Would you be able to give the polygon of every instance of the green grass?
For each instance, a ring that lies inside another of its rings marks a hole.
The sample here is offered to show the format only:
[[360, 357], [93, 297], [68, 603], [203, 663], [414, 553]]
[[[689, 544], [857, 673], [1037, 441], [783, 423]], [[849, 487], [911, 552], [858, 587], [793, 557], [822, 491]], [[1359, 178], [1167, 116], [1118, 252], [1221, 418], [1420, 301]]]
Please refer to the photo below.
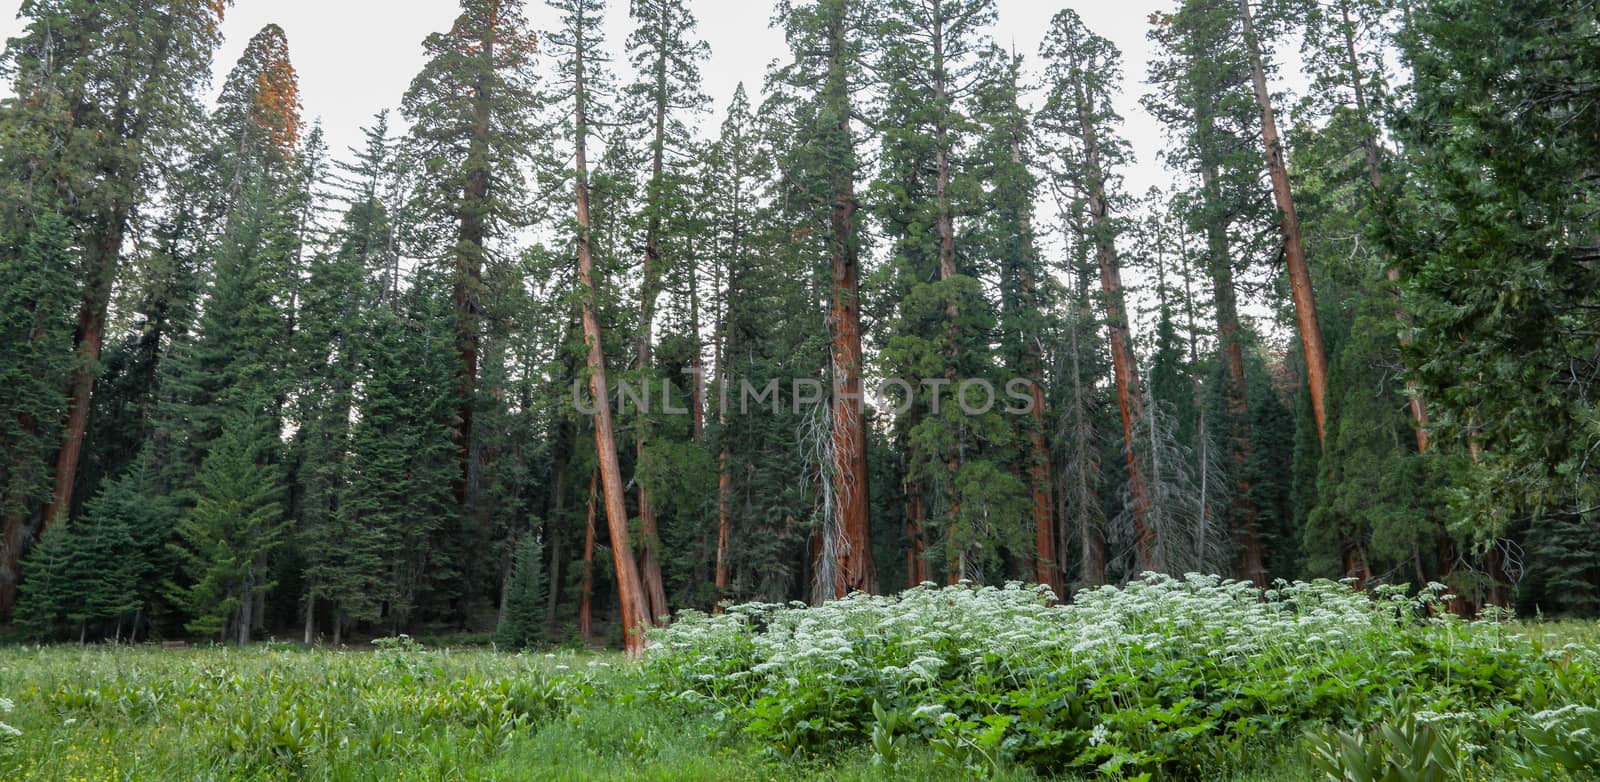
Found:
[[[1035, 779], [1066, 768], [1099, 779], [1168, 778], [1209, 782], [1326, 782], [1326, 751], [1345, 747], [1340, 779], [1453, 780], [1594, 779], [1600, 753], [1577, 736], [1600, 733], [1600, 622], [1466, 624], [1449, 618], [1399, 621], [1407, 604], [1392, 596], [1377, 604], [1327, 586], [1302, 588], [1292, 609], [1238, 597], [1226, 586], [1156, 582], [1086, 596], [1069, 612], [1037, 605], [1023, 592], [952, 589], [837, 603], [800, 611], [760, 608], [762, 630], [737, 618], [684, 617], [656, 637], [648, 665], [589, 650], [509, 655], [480, 647], [428, 648], [409, 639], [386, 639], [373, 651], [337, 651], [276, 644], [246, 648], [0, 646], [0, 780], [701, 780], [712, 781]], [[1383, 776], [1397, 765], [1425, 761], [1436, 744], [1447, 772]], [[1045, 740], [1078, 748], [1041, 762]]]
[[[614, 654], [571, 653], [510, 655], [481, 650], [344, 652], [278, 646], [247, 649], [160, 649], [57, 646], [0, 648], [0, 695], [16, 703], [0, 720], [22, 731], [20, 736], [0, 743], [0, 779], [77, 781], [124, 780], [698, 780], [721, 782], [736, 780], [932, 780], [971, 777], [924, 747], [913, 747], [892, 771], [879, 766], [865, 747], [821, 757], [788, 758], [739, 737], [735, 727], [635, 693], [642, 682], [637, 667]], [[1293, 782], [1315, 778], [1293, 760], [1238, 777], [1239, 782]], [[993, 780], [1036, 780], [1024, 770], [1002, 768]]]

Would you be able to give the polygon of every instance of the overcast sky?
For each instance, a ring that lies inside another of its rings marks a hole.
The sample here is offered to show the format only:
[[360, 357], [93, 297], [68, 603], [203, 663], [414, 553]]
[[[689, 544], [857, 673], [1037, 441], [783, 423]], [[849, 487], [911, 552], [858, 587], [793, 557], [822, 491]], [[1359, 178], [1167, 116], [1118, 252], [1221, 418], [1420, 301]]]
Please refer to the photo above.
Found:
[[[331, 148], [339, 155], [360, 140], [359, 130], [380, 109], [397, 107], [402, 93], [423, 63], [421, 42], [428, 33], [446, 29], [458, 12], [455, 0], [236, 0], [224, 23], [225, 42], [215, 56], [213, 93], [254, 32], [271, 22], [285, 29], [299, 76], [307, 119], [321, 118]], [[1126, 85], [1120, 108], [1127, 122], [1126, 132], [1139, 158], [1136, 167], [1125, 172], [1132, 193], [1167, 180], [1155, 161], [1164, 137], [1158, 125], [1137, 107], [1149, 49], [1145, 36], [1149, 13], [1172, 4], [1166, 0], [1129, 0], [1066, 3], [1035, 0], [998, 0], [999, 20], [992, 34], [996, 41], [1027, 55], [1029, 66], [1035, 65], [1039, 44], [1053, 14], [1062, 7], [1075, 6], [1091, 28], [1115, 42], [1124, 52]], [[703, 130], [714, 131], [737, 84], [743, 80], [754, 98], [770, 61], [787, 53], [781, 33], [770, 27], [771, 3], [767, 0], [690, 0], [703, 38], [710, 44], [711, 56], [703, 69], [706, 91], [716, 101], [716, 111], [701, 122]], [[608, 11], [607, 42], [619, 54], [630, 25], [626, 0], [612, 0]], [[15, 16], [21, 0], [0, 0], [0, 31], [7, 39], [21, 30]], [[529, 2], [528, 11], [535, 29], [553, 28], [556, 14], [541, 2]]]

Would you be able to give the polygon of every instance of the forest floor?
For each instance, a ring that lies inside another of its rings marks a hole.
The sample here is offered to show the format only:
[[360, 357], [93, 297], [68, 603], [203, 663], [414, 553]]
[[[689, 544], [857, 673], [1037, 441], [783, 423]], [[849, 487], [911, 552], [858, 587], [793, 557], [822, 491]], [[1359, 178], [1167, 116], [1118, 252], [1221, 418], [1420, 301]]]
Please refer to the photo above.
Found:
[[[878, 761], [870, 746], [808, 756], [783, 756], [703, 709], [650, 695], [649, 673], [617, 654], [585, 651], [509, 654], [485, 650], [424, 649], [413, 643], [391, 641], [374, 650], [340, 651], [270, 643], [250, 648], [199, 648], [24, 646], [0, 648], [0, 780], [635, 780], [932, 780], [974, 778], [1016, 780], [1041, 778], [1026, 769], [1001, 765], [981, 769], [951, 764], [924, 745], [908, 747], [890, 768]], [[1215, 776], [1232, 782], [1310, 782], [1327, 778], [1313, 771], [1303, 747], [1287, 741], [1277, 752], [1260, 752], [1254, 770]], [[1564, 623], [1527, 627], [1554, 647], [1573, 642], [1600, 648], [1600, 624]]]

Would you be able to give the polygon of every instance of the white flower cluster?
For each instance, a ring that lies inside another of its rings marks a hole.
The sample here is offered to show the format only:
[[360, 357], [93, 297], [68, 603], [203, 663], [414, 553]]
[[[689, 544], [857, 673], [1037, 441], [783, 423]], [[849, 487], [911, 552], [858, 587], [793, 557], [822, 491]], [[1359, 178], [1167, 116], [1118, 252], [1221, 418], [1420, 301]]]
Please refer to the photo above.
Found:
[[[3, 740], [21, 736], [21, 731], [3, 721], [0, 721], [0, 740]], [[4, 697], [0, 697], [0, 714], [7, 714], [13, 711], [15, 707], [14, 702]]]
[[1149, 574], [1121, 588], [1105, 587], [1079, 592], [1070, 604], [1057, 604], [1047, 588], [1010, 583], [1002, 587], [918, 587], [894, 596], [855, 595], [819, 606], [752, 604], [733, 607], [720, 617], [691, 612], [655, 635], [648, 664], [654, 673], [673, 678], [682, 691], [716, 699], [719, 694], [851, 682], [904, 694], [982, 669], [1010, 681], [1065, 674], [1081, 680], [1117, 670], [1131, 675], [1163, 659], [1208, 659], [1218, 664], [1259, 665], [1265, 660], [1303, 668], [1312, 678], [1331, 648], [1371, 654], [1373, 669], [1410, 653], [1393, 645], [1366, 643], [1371, 635], [1394, 627], [1400, 611], [1418, 616], [1416, 600], [1395, 592], [1371, 596], [1334, 582], [1284, 583], [1264, 592], [1248, 584], [1195, 574], [1180, 578]]

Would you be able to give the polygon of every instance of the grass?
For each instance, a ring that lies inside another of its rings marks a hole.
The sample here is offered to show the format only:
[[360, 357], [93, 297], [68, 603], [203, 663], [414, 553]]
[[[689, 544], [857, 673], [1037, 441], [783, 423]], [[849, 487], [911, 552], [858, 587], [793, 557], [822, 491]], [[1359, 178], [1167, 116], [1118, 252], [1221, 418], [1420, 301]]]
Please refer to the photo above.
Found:
[[[278, 646], [245, 649], [46, 646], [0, 648], [0, 692], [16, 705], [0, 719], [22, 733], [0, 743], [0, 779], [82, 782], [114, 780], [640, 780], [725, 782], [811, 780], [858, 781], [952, 779], [971, 775], [925, 748], [915, 748], [892, 770], [881, 767], [864, 747], [818, 757], [787, 758], [741, 738], [725, 724], [677, 705], [635, 695], [642, 675], [636, 665], [607, 653], [503, 654], [485, 650], [346, 652]], [[1290, 761], [1237, 777], [1238, 782], [1292, 782], [1315, 779], [1300, 763]], [[1002, 768], [991, 780], [1037, 780], [1022, 769]]]
[[[1168, 580], [1087, 595], [1070, 610], [1048, 608], [1023, 591], [953, 589], [847, 601], [816, 609], [746, 607], [721, 618], [687, 616], [659, 635], [646, 664], [591, 651], [507, 654], [484, 648], [430, 648], [409, 639], [384, 639], [373, 651], [340, 651], [274, 644], [247, 648], [0, 646], [0, 780], [703, 780], [710, 781], [1034, 779], [1172, 779], [1199, 782], [1327, 782], [1331, 766], [1340, 780], [1593, 779], [1600, 755], [1573, 736], [1600, 731], [1595, 662], [1600, 659], [1600, 623], [1478, 624], [1406, 617], [1404, 599], [1377, 604], [1327, 585], [1290, 589], [1275, 603], [1242, 598], [1232, 586]], [[1428, 766], [1420, 774], [1384, 776], [1400, 764]], [[1327, 761], [1329, 748], [1351, 751]]]

